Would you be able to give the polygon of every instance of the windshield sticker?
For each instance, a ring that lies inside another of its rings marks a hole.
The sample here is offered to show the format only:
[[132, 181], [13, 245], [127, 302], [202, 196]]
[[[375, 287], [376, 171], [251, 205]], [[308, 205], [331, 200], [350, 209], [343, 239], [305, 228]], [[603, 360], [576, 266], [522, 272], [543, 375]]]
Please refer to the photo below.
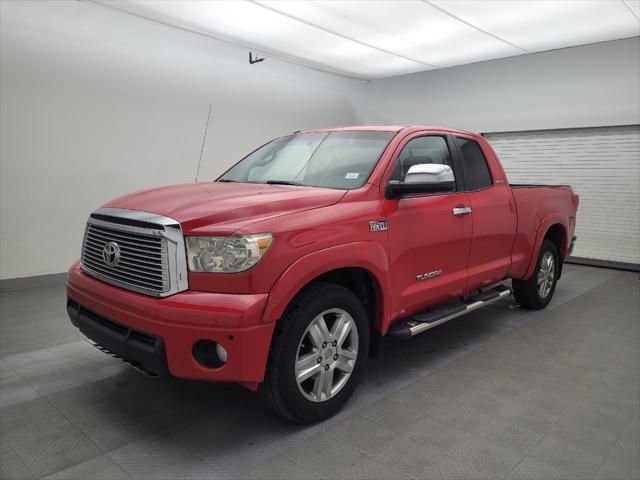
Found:
[[359, 177], [359, 173], [357, 172], [349, 172], [345, 174], [345, 179], [356, 179]]

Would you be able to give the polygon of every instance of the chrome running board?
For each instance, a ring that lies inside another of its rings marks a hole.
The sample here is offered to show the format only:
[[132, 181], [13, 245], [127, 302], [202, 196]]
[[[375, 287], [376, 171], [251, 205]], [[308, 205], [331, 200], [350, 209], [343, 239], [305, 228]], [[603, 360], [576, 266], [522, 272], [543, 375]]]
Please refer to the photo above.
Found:
[[437, 308], [420, 313], [406, 319], [394, 323], [389, 331], [389, 335], [393, 337], [405, 339], [412, 337], [437, 326], [491, 304], [512, 294], [511, 288], [501, 285], [465, 299], [457, 301], [453, 304], [449, 303]]

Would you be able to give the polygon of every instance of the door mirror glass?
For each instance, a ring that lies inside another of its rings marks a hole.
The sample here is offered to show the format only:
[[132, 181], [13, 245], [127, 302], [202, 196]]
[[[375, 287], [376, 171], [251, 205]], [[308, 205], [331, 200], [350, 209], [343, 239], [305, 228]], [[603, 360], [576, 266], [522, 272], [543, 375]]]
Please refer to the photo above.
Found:
[[386, 198], [400, 198], [413, 195], [422, 194], [451, 192], [455, 190], [455, 179], [453, 171], [449, 165], [428, 163], [412, 165], [407, 172], [404, 181], [394, 180], [390, 180], [385, 191]]

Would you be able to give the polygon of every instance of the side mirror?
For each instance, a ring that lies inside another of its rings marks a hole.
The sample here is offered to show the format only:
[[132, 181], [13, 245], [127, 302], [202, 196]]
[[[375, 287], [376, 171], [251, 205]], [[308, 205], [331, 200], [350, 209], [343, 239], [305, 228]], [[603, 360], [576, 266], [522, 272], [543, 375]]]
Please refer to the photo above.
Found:
[[403, 182], [396, 180], [390, 180], [385, 189], [385, 196], [390, 199], [397, 198], [419, 194], [451, 192], [455, 190], [455, 180], [453, 172], [450, 166], [439, 164], [418, 164], [410, 167]]

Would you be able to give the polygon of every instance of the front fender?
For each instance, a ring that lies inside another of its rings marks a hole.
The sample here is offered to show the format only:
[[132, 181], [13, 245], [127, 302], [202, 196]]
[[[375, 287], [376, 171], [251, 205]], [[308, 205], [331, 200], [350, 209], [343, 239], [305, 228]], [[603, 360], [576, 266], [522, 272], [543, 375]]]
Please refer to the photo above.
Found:
[[299, 291], [310, 282], [324, 273], [341, 268], [362, 268], [370, 272], [377, 281], [381, 296], [379, 314], [376, 320], [376, 328], [381, 332], [388, 328], [389, 308], [389, 264], [387, 253], [382, 245], [374, 242], [354, 242], [320, 250], [302, 257], [290, 265], [278, 278], [270, 291], [268, 301], [263, 316], [263, 322], [273, 322], [278, 320], [283, 314], [287, 306]]

